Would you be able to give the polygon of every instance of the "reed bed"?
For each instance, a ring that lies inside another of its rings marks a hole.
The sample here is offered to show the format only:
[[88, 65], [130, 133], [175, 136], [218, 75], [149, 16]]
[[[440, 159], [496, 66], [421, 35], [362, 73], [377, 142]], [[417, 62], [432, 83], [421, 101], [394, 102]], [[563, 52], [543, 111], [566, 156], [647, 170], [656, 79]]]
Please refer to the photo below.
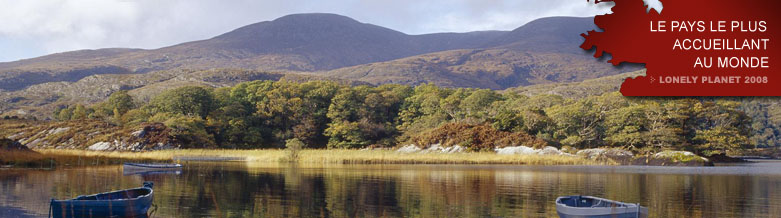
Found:
[[[197, 149], [168, 150], [139, 152], [113, 152], [57, 149], [39, 149], [34, 152], [27, 152], [23, 154], [0, 153], [0, 161], [12, 160], [11, 164], [26, 166], [24, 163], [43, 166], [50, 165], [93, 165], [116, 164], [129, 161], [144, 162], [175, 162], [179, 160], [222, 160], [240, 160], [250, 162], [272, 162], [289, 161], [286, 150], [271, 149], [257, 150], [229, 150]], [[298, 163], [323, 164], [502, 164], [525, 165], [610, 165], [616, 163], [590, 160], [575, 156], [539, 155], [500, 155], [489, 152], [442, 154], [438, 153], [400, 153], [389, 150], [353, 150], [341, 149], [325, 150], [305, 149], [300, 151], [298, 160], [292, 160]]]

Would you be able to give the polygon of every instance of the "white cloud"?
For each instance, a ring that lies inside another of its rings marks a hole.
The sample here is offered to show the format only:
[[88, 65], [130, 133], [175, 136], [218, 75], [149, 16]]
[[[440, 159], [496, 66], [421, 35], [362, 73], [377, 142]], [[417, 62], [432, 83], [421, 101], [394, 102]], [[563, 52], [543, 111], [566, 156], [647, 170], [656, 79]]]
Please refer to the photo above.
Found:
[[248, 24], [269, 20], [289, 14], [315, 12], [335, 13], [345, 15], [361, 21], [387, 27], [411, 34], [438, 32], [461, 32], [483, 30], [511, 30], [537, 18], [552, 16], [589, 16], [609, 12], [607, 8], [583, 1], [563, 0], [394, 0], [350, 0], [328, 1], [292, 0], [263, 0], [259, 1], [243, 0], [230, 1], [208, 0], [11, 0], [0, 0], [0, 61], [9, 61], [71, 50], [113, 47], [156, 48], [184, 42], [209, 38]]

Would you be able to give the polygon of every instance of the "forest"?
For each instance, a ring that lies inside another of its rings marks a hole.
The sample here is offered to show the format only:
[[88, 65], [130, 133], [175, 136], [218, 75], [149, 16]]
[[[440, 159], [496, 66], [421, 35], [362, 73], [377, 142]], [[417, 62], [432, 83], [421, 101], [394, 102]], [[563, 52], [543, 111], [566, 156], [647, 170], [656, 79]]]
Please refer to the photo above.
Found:
[[[620, 147], [640, 152], [651, 152], [663, 150], [685, 150], [707, 155], [763, 146], [774, 146], [776, 130], [773, 124], [758, 124], [751, 118], [761, 115], [761, 108], [753, 108], [754, 114], [747, 114], [745, 104], [737, 100], [694, 98], [627, 98], [616, 92], [576, 99], [553, 95], [526, 96], [510, 91], [464, 88], [444, 88], [429, 84], [414, 86], [388, 84], [377, 86], [350, 86], [330, 81], [291, 82], [283, 80], [245, 82], [231, 87], [213, 88], [189, 86], [169, 90], [159, 94], [147, 102], [137, 101], [125, 91], [116, 91], [106, 101], [89, 106], [79, 104], [60, 107], [53, 116], [60, 120], [99, 119], [120, 126], [136, 126], [148, 123], [162, 123], [173, 130], [173, 136], [186, 148], [222, 148], [235, 149], [284, 148], [285, 141], [294, 138], [304, 142], [306, 148], [383, 148], [409, 144], [424, 146], [436, 143], [463, 146], [475, 152], [499, 147], [523, 145], [533, 147], [553, 146], [560, 147], [569, 146], [578, 149], [600, 147]], [[754, 137], [758, 130], [771, 131], [763, 138]]]

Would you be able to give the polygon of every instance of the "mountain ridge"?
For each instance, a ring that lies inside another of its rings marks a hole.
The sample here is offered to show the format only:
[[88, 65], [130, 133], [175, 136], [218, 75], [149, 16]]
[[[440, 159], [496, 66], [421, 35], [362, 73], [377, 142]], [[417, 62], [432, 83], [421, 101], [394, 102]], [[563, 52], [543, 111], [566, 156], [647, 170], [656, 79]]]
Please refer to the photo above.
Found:
[[[255, 78], [265, 79], [296, 78], [340, 80], [355, 84], [379, 84], [394, 83], [412, 85], [431, 83], [447, 87], [487, 88], [500, 90], [513, 87], [562, 82], [574, 82], [633, 71], [640, 67], [617, 68], [594, 58], [578, 47], [583, 39], [577, 34], [595, 28], [591, 18], [554, 17], [535, 20], [511, 31], [484, 31], [460, 33], [436, 33], [412, 35], [334, 14], [296, 14], [244, 26], [208, 39], [182, 43], [155, 49], [112, 48], [66, 52], [0, 64], [0, 113], [22, 108], [33, 110], [37, 107], [50, 108], [65, 104], [97, 102], [116, 90], [156, 90], [189, 84], [218, 87]], [[206, 76], [184, 75], [197, 72], [208, 72]], [[257, 76], [261, 72], [274, 74], [274, 76]], [[221, 76], [216, 82], [206, 79]], [[90, 93], [85, 97], [79, 97], [79, 93]], [[180, 78], [171, 81], [159, 78]], [[168, 72], [178, 72], [175, 77]]]
[[[193, 41], [155, 49], [114, 48], [65, 52], [11, 62], [0, 63], [0, 90], [16, 90], [37, 83], [63, 81], [60, 77], [76, 77], [81, 75], [70, 71], [82, 71], [99, 66], [111, 66], [124, 71], [136, 73], [145, 73], [159, 70], [184, 69], [240, 68], [273, 71], [320, 71], [381, 61], [386, 61], [425, 53], [456, 49], [473, 48], [482, 45], [487, 41], [506, 32], [499, 31], [488, 31], [461, 33], [441, 33], [417, 35], [411, 35], [379, 26], [360, 22], [348, 17], [332, 14], [313, 13], [284, 16], [271, 21], [265, 21], [247, 25], [209, 39]], [[27, 83], [22, 73], [43, 71], [47, 74], [38, 74], [39, 79]], [[67, 80], [74, 81], [83, 77]], [[7, 81], [14, 81], [13, 85]]]

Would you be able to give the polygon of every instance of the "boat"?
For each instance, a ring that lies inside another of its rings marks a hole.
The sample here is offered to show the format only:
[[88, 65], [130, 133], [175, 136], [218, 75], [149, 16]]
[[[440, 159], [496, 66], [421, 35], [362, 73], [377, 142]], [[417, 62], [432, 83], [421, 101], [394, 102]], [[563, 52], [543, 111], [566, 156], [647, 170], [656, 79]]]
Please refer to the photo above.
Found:
[[640, 206], [639, 204], [627, 203], [601, 198], [590, 196], [563, 196], [556, 199], [556, 206], [557, 212], [560, 218], [642, 218], [646, 218], [648, 215], [648, 208]]
[[151, 169], [147, 170], [123, 170], [123, 176], [140, 175], [144, 176], [149, 175], [179, 175], [183, 172], [182, 171], [178, 169], [170, 169], [158, 170]]
[[182, 164], [156, 164], [134, 163], [123, 163], [123, 175], [142, 175], [165, 174], [181, 174]]
[[177, 169], [181, 169], [183, 165], [179, 164], [157, 164], [135, 163], [124, 163], [123, 166], [123, 170], [150, 170], [148, 169], [154, 170]]
[[66, 200], [58, 200], [52, 199], [49, 208], [51, 217], [60, 218], [93, 217], [147, 217], [147, 212], [152, 205], [154, 192], [153, 191], [153, 182], [144, 182], [142, 187], [103, 193], [78, 197]]

